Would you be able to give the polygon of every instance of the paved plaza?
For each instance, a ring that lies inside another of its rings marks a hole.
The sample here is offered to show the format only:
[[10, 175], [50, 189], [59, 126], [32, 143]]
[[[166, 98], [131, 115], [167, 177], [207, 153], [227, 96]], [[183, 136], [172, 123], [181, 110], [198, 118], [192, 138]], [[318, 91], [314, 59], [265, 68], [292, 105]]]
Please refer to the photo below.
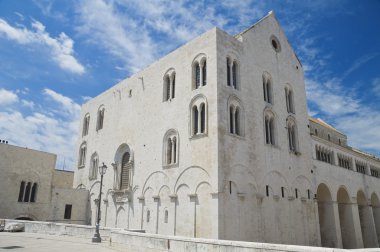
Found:
[[39, 252], [52, 251], [57, 252], [70, 251], [91, 252], [95, 251], [100, 252], [107, 252], [122, 251], [122, 250], [110, 247], [108, 241], [98, 244], [92, 243], [90, 239], [79, 238], [67, 236], [47, 235], [43, 234], [27, 233], [23, 232], [15, 233], [4, 232], [0, 232], [0, 251], [18, 251]]

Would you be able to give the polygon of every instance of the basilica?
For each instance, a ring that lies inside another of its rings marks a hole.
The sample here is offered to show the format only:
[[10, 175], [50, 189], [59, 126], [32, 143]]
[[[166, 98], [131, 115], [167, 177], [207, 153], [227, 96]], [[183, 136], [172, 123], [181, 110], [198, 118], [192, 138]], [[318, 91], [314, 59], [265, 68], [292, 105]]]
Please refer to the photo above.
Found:
[[[78, 140], [78, 161], [74, 176], [74, 187], [89, 190], [88, 222], [94, 226], [97, 214], [97, 204], [101, 204], [101, 226], [138, 230], [157, 234], [218, 239], [345, 248], [379, 247], [380, 237], [380, 159], [347, 145], [347, 136], [319, 118], [312, 118], [308, 115], [303, 67], [289, 43], [273, 12], [269, 12], [266, 16], [234, 37], [217, 28], [212, 29], [165, 56], [159, 60], [90, 100], [82, 106], [80, 136]], [[104, 163], [108, 168], [103, 178], [102, 199], [99, 203], [100, 176], [97, 168]]]

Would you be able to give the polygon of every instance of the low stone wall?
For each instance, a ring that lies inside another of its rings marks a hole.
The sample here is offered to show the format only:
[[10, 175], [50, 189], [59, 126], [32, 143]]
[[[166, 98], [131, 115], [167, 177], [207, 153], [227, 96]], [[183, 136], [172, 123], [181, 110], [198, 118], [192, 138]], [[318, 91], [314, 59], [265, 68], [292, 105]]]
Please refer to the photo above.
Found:
[[[108, 241], [111, 246], [117, 248], [124, 249], [128, 248], [128, 251], [139, 252], [162, 252], [166, 251], [179, 252], [205, 252], [212, 251], [245, 252], [335, 252], [350, 251], [341, 249], [315, 247], [275, 244], [265, 243], [249, 242], [231, 241], [210, 239], [192, 238], [176, 236], [168, 236], [128, 231], [122, 229], [112, 228], [100, 228], [100, 233], [103, 240]], [[95, 231], [95, 227], [91, 226], [46, 222], [27, 221], [17, 220], [5, 220], [6, 226], [12, 223], [23, 223], [25, 226], [25, 232], [46, 234], [55, 235], [64, 235], [85, 238], [90, 240], [93, 236]], [[379, 251], [378, 247], [377, 249], [357, 249], [353, 251], [372, 252]]]

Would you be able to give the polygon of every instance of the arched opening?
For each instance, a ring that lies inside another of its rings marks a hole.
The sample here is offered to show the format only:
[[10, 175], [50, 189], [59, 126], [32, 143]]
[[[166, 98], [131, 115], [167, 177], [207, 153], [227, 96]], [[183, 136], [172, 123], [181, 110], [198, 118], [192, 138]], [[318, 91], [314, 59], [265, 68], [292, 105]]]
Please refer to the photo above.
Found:
[[378, 244], [376, 232], [374, 224], [374, 220], [371, 212], [365, 195], [362, 191], [358, 191], [357, 196], [357, 200], [359, 215], [361, 231], [362, 236], [363, 240], [363, 245], [365, 248], [378, 247]]
[[318, 210], [319, 216], [319, 220], [321, 240], [321, 245], [324, 247], [338, 247], [338, 239], [336, 233], [335, 219], [332, 199], [331, 194], [328, 188], [325, 184], [321, 184], [318, 186], [317, 193]]
[[130, 154], [131, 153], [127, 152], [123, 155], [122, 159], [121, 168], [121, 180], [120, 189], [128, 189], [129, 187], [130, 167], [129, 168]]
[[352, 205], [349, 196], [347, 192], [344, 188], [340, 188], [337, 193], [337, 197], [339, 216], [340, 223], [343, 248], [351, 249], [352, 248], [356, 248], [357, 246], [356, 241], [355, 230], [353, 222], [353, 218]]
[[19, 217], [15, 219], [18, 220], [23, 220], [30, 221], [34, 221], [32, 218], [28, 217]]
[[371, 202], [373, 215], [375, 226], [376, 231], [377, 235], [377, 240], [380, 245], [380, 202], [378, 196], [374, 193], [372, 193], [371, 198]]

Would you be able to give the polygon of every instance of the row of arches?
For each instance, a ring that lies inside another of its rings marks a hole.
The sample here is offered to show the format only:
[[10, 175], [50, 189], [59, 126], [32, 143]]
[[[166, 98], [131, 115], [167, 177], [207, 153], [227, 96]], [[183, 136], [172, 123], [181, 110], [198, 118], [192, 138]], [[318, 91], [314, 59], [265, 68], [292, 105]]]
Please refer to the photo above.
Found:
[[318, 204], [319, 222], [321, 241], [321, 246], [326, 247], [361, 248], [362, 247], [378, 247], [380, 239], [380, 202], [376, 193], [372, 193], [368, 199], [365, 193], [360, 189], [354, 197], [350, 197], [348, 191], [343, 187], [339, 188], [334, 198], [329, 188], [324, 182], [318, 186], [316, 195]]

